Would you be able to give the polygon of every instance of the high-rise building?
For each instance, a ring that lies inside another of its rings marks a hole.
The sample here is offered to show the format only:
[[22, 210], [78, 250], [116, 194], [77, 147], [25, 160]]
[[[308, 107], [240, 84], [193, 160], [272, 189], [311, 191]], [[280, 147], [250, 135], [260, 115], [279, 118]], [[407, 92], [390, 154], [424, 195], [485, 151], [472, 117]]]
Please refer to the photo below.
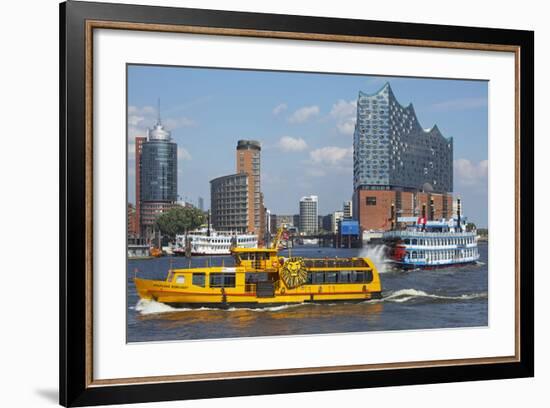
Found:
[[135, 216], [135, 223], [137, 230], [137, 235], [141, 235], [141, 164], [142, 148], [143, 144], [148, 139], [145, 137], [139, 136], [135, 138], [135, 193], [136, 197]]
[[336, 233], [340, 232], [339, 231], [339, 224], [345, 217], [345, 215], [343, 211], [335, 211], [332, 215], [332, 219], [331, 232]]
[[213, 228], [219, 231], [244, 233], [249, 231], [249, 220], [248, 201], [249, 191], [248, 184], [250, 180], [246, 173], [238, 173], [217, 178], [210, 181], [211, 193], [211, 220]]
[[202, 211], [204, 211], [204, 201], [203, 197], [200, 197], [199, 195], [198, 200], [198, 208]]
[[249, 176], [248, 189], [248, 231], [262, 236], [265, 229], [265, 220], [263, 200], [263, 196], [261, 192], [261, 146], [259, 142], [254, 140], [239, 140], [237, 144], [236, 153], [236, 169], [237, 173], [244, 173]]
[[388, 82], [379, 91], [373, 94], [359, 93], [357, 104], [357, 118], [354, 135], [353, 174], [354, 195], [353, 202], [353, 216], [364, 230], [386, 230], [392, 228], [398, 216], [419, 216], [424, 214], [429, 218], [447, 218], [451, 216], [452, 208], [453, 173], [453, 138], [445, 138], [436, 126], [426, 130], [418, 122], [412, 103], [405, 107], [400, 104], [395, 97]]
[[318, 197], [314, 195], [302, 197], [300, 201], [299, 206], [300, 213], [299, 228], [300, 233], [307, 234], [316, 234], [318, 231]]
[[141, 143], [139, 196], [140, 200], [140, 216], [141, 230], [147, 239], [152, 238], [156, 218], [161, 214], [177, 205], [177, 144], [171, 140], [171, 133], [162, 126], [159, 112], [157, 122], [153, 128], [148, 130], [147, 140]]
[[346, 201], [344, 201], [343, 206], [343, 218], [345, 219], [349, 219], [353, 218], [353, 208], [352, 201], [350, 200]]

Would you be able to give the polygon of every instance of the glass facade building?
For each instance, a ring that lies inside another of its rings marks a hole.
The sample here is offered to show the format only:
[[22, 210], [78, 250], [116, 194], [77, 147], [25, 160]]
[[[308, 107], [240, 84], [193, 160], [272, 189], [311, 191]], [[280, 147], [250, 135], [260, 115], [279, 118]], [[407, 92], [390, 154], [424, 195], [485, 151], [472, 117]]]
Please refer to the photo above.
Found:
[[155, 127], [149, 131], [149, 136], [147, 141], [142, 144], [141, 161], [141, 188], [140, 197], [142, 201], [160, 201], [175, 202], [177, 199], [177, 144], [171, 140], [170, 132], [166, 131], [159, 122]]
[[417, 118], [412, 103], [405, 107], [397, 101], [389, 84], [387, 82], [379, 91], [373, 94], [359, 93], [357, 104], [357, 119], [355, 128], [353, 145], [354, 149], [354, 190], [390, 190], [397, 189], [405, 191], [428, 191], [444, 193], [453, 191], [453, 138], [445, 138], [435, 125], [430, 129], [422, 128]]
[[171, 135], [161, 123], [159, 118], [155, 126], [148, 130], [147, 140], [142, 141], [139, 158], [139, 163], [136, 167], [139, 171], [139, 188], [138, 192], [141, 234], [148, 240], [152, 239], [155, 233], [155, 223], [158, 216], [174, 207], [177, 200], [177, 144], [171, 140]]

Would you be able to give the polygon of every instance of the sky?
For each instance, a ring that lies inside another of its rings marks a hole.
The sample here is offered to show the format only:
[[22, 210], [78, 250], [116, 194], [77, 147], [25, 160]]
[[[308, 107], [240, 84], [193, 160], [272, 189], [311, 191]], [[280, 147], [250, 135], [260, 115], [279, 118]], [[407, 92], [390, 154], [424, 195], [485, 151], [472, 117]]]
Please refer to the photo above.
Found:
[[265, 206], [275, 214], [298, 214], [300, 197], [316, 194], [319, 198], [319, 214], [324, 215], [341, 209], [343, 201], [350, 200], [353, 192], [352, 156], [353, 134], [358, 92], [375, 93], [388, 81], [398, 101], [405, 106], [412, 102], [421, 126], [430, 129], [435, 123], [445, 137], [454, 137], [454, 195], [462, 197], [464, 214], [479, 227], [487, 227], [488, 195], [487, 184], [488, 162], [488, 82], [480, 81], [272, 71], [129, 65], [127, 82], [128, 122], [128, 202], [135, 202], [135, 176], [134, 137], [146, 135], [146, 129], [153, 126], [157, 117], [157, 102], [159, 98], [162, 122], [178, 145], [178, 196], [196, 205], [199, 197], [203, 197], [206, 209], [210, 204], [209, 181], [219, 176], [236, 173], [235, 150], [238, 139], [253, 139], [261, 142], [261, 184]]

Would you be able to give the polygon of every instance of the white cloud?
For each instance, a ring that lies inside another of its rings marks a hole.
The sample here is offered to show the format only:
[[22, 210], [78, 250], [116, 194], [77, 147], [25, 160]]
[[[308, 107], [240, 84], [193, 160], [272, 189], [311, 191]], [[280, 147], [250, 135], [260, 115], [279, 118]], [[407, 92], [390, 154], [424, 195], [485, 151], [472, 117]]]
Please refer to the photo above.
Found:
[[132, 126], [137, 126], [146, 118], [143, 116], [133, 115], [129, 115], [128, 118], [128, 124]]
[[300, 138], [295, 138], [288, 136], [283, 136], [278, 143], [278, 147], [282, 150], [286, 152], [297, 152], [305, 150], [307, 148], [307, 144], [304, 139]]
[[347, 101], [340, 99], [333, 105], [331, 110], [330, 115], [337, 118], [346, 118], [350, 116], [354, 116], [356, 113], [356, 100]]
[[177, 156], [178, 160], [191, 160], [192, 158], [191, 154], [184, 148], [182, 147], [178, 147], [177, 152]]
[[336, 126], [339, 132], [346, 135], [351, 135], [354, 133], [355, 129], [356, 121], [356, 117], [351, 117], [344, 120], [340, 120], [337, 124]]
[[316, 149], [310, 152], [310, 158], [312, 163], [333, 166], [340, 166], [348, 164], [351, 162], [353, 155], [353, 147], [344, 148], [333, 146], [328, 146], [322, 148]]
[[132, 106], [128, 106], [128, 115], [137, 115], [146, 116], [155, 115], [156, 117], [156, 110], [154, 107], [150, 106], [146, 106], [140, 107], [134, 106], [130, 105]]
[[440, 102], [436, 103], [432, 105], [432, 109], [436, 111], [452, 111], [473, 109], [487, 106], [487, 98], [483, 97], [472, 97], [468, 98], [461, 98]]
[[311, 118], [315, 116], [319, 115], [320, 111], [319, 107], [315, 105], [310, 106], [306, 106], [301, 108], [297, 110], [289, 117], [288, 121], [291, 123], [301, 123], [305, 122]]
[[278, 115], [287, 109], [288, 107], [286, 103], [282, 103], [278, 105], [272, 110], [273, 115]]
[[356, 100], [347, 101], [340, 99], [333, 105], [330, 114], [331, 117], [335, 118], [337, 122], [336, 127], [341, 134], [347, 135], [351, 135], [354, 133], [356, 120]]
[[[151, 106], [146, 106], [140, 107], [130, 105], [132, 106], [128, 106], [128, 134], [129, 140], [133, 141], [138, 136], [146, 137], [147, 133], [147, 128], [153, 126], [157, 120], [157, 110]], [[197, 124], [193, 120], [186, 117], [181, 116], [179, 117], [167, 117], [162, 119], [162, 122], [167, 130], [171, 131], [176, 129], [195, 126]]]
[[461, 158], [454, 161], [454, 173], [457, 183], [464, 186], [478, 186], [483, 185], [487, 182], [488, 168], [488, 160], [483, 160], [477, 163], [474, 163], [468, 159]]

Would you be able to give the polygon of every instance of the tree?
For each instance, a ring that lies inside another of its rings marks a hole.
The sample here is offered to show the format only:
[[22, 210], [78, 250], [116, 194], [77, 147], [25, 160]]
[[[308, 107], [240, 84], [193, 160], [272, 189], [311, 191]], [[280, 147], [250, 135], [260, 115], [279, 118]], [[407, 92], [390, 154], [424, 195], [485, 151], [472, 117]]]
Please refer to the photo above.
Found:
[[476, 230], [476, 225], [473, 223], [470, 222], [466, 224], [466, 231], [472, 231]]
[[202, 211], [193, 207], [189, 207], [177, 206], [162, 214], [156, 220], [157, 225], [162, 234], [174, 239], [177, 234], [183, 234], [198, 227], [204, 223], [205, 217]]

